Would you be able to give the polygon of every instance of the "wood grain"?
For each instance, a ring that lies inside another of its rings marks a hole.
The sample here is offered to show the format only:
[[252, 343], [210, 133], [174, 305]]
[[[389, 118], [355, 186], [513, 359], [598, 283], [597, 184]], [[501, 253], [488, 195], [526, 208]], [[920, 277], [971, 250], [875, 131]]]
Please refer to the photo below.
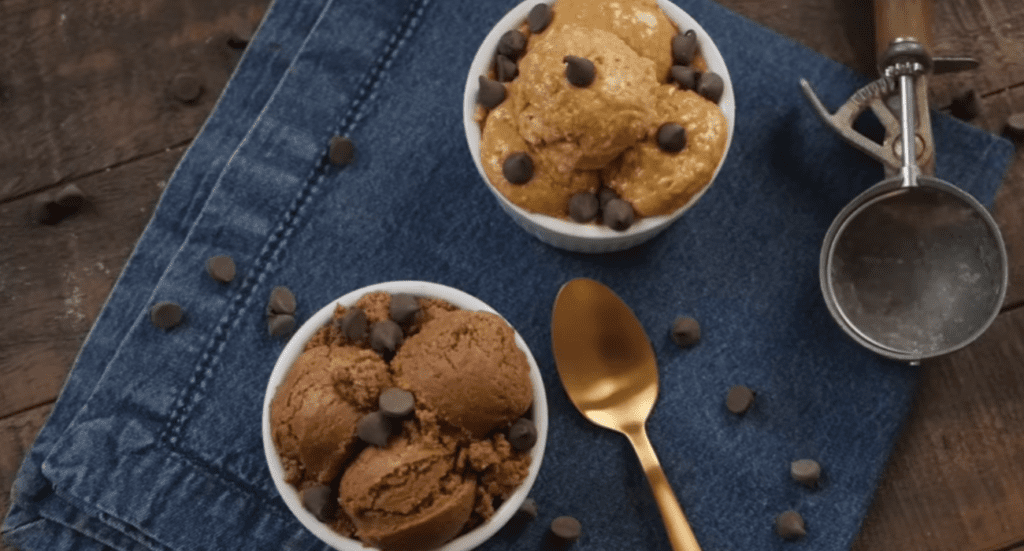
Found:
[[1024, 468], [1024, 385], [1024, 339], [1024, 309], [1019, 308], [998, 317], [990, 330], [972, 345], [960, 351], [923, 364], [921, 382], [915, 403], [853, 551], [896, 549], [903, 551], [966, 551], [997, 550], [1024, 542]]
[[[0, 200], [21, 196], [50, 185], [112, 166], [190, 139], [201, 125], [232, 71], [239, 53], [227, 44], [232, 29], [257, 24], [266, 5], [266, 0], [233, 0], [229, 2], [210, 2], [206, 0], [164, 0], [65, 2], [53, 0], [5, 0], [0, 3], [0, 155]], [[196, 75], [207, 90], [192, 104], [181, 103], [168, 94], [168, 85], [176, 75], [184, 73]]]
[[[14, 416], [0, 419], [0, 490], [0, 515], [5, 516], [10, 505], [10, 495], [8, 490], [12, 487], [17, 472], [24, 456], [30, 448], [37, 434], [42, 427], [52, 408], [51, 403], [30, 409]], [[13, 548], [7, 546], [0, 540], [0, 551], [13, 551]]]
[[88, 197], [88, 204], [83, 211], [53, 226], [39, 224], [30, 217], [32, 196], [0, 204], [0, 235], [4, 235], [4, 246], [0, 247], [0, 310], [18, 322], [0, 324], [0, 412], [0, 417], [55, 399], [78, 351], [147, 222], [171, 172], [185, 151], [185, 147], [178, 147], [74, 182]]

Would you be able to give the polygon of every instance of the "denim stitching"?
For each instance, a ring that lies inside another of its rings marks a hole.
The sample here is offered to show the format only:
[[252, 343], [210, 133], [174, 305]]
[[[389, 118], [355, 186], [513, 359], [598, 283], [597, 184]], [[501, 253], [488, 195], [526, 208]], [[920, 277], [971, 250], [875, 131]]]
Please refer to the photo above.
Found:
[[[276, 263], [283, 247], [302, 219], [302, 213], [325, 179], [328, 157], [326, 151], [316, 164], [277, 228], [268, 238], [255, 264], [264, 267], [254, 275], [247, 276], [221, 322], [214, 331], [214, 336], [204, 351], [199, 363], [178, 401], [177, 406], [171, 416], [162, 439], [174, 447], [179, 442], [182, 430], [191, 412], [205, 393], [206, 384], [227, 341], [228, 336], [236, 327], [254, 300], [253, 289], [259, 286], [276, 267]], [[376, 96], [375, 92], [385, 69], [390, 66], [398, 50], [406, 41], [415, 29], [430, 0], [415, 0], [388, 41], [381, 56], [370, 70], [359, 89], [352, 105], [340, 124], [340, 131], [343, 135], [351, 130], [359, 119], [366, 104]]]

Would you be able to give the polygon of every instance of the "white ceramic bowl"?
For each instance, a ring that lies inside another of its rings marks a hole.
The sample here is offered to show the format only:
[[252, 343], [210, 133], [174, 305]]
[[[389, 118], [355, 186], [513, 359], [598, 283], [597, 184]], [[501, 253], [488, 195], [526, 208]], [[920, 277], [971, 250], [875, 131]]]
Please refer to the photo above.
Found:
[[496, 24], [481, 44], [470, 67], [464, 91], [463, 111], [465, 132], [469, 148], [478, 172], [505, 212], [526, 231], [546, 243], [565, 250], [588, 253], [600, 253], [618, 251], [638, 245], [650, 239], [668, 227], [688, 210], [706, 191], [714, 181], [725, 161], [733, 136], [735, 116], [735, 99], [732, 83], [724, 60], [708, 33], [689, 15], [669, 0], [658, 0], [658, 4], [669, 19], [675, 23], [680, 32], [693, 28], [698, 39], [700, 51], [711, 71], [720, 75], [724, 83], [724, 90], [719, 105], [728, 122], [728, 135], [722, 158], [709, 183], [683, 206], [670, 214], [640, 218], [626, 231], [617, 231], [602, 225], [578, 223], [527, 211], [508, 200], [490, 183], [483, 169], [480, 156], [481, 129], [474, 119], [477, 107], [476, 98], [479, 87], [478, 76], [488, 74], [498, 42], [504, 33], [517, 28], [522, 24], [531, 8], [542, 1], [552, 5], [555, 0], [525, 0], [510, 11]]
[[[420, 281], [393, 281], [368, 286], [350, 292], [321, 308], [294, 333], [280, 355], [272, 371], [265, 395], [262, 419], [263, 442], [267, 463], [276, 487], [289, 509], [302, 524], [324, 543], [339, 551], [370, 551], [375, 550], [358, 540], [344, 537], [333, 531], [304, 508], [297, 490], [284, 480], [284, 470], [273, 441], [270, 424], [270, 406], [277, 389], [311, 337], [322, 327], [330, 321], [338, 304], [347, 307], [353, 306], [363, 295], [373, 292], [402, 293], [444, 300], [461, 309], [473, 311], [484, 311], [500, 315], [484, 302], [462, 291], [439, 284]], [[494, 534], [512, 518], [532, 488], [540, 468], [545, 448], [548, 430], [548, 413], [545, 390], [536, 361], [520, 335], [515, 332], [516, 343], [525, 354], [529, 364], [533, 395], [532, 413], [538, 436], [536, 443], [530, 452], [531, 462], [527, 477], [518, 488], [485, 523], [438, 548], [437, 551], [467, 551], [480, 545]]]

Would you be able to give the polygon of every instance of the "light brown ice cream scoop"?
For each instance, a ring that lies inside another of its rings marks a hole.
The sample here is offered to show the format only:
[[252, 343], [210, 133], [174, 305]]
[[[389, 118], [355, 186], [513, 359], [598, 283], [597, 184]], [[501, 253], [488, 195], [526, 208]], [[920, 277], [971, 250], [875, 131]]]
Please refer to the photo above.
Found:
[[498, 427], [507, 426], [524, 414], [532, 402], [532, 389], [526, 356], [516, 344], [514, 330], [500, 317], [491, 313], [460, 310], [441, 314], [424, 325], [421, 331], [407, 339], [391, 362], [396, 384], [414, 394], [418, 404], [437, 413], [438, 417], [454, 426], [463, 428], [479, 439]]
[[345, 511], [356, 525], [357, 534], [364, 542], [388, 550], [414, 551], [432, 549], [457, 536], [469, 518], [474, 505], [477, 484], [475, 478], [466, 479], [462, 474], [453, 471], [456, 462], [454, 450], [423, 437], [402, 435], [385, 448], [370, 447], [363, 450], [345, 471], [340, 484], [340, 501]]
[[[275, 444], [282, 456], [294, 460], [307, 476], [325, 484], [330, 483], [338, 474], [342, 465], [353, 451], [358, 439], [356, 428], [358, 421], [365, 413], [376, 409], [378, 396], [382, 390], [392, 385], [386, 366], [379, 356], [372, 351], [351, 346], [340, 347], [320, 346], [305, 351], [296, 362], [280, 387], [271, 405], [271, 425]], [[289, 471], [288, 479], [296, 479], [301, 473]]]

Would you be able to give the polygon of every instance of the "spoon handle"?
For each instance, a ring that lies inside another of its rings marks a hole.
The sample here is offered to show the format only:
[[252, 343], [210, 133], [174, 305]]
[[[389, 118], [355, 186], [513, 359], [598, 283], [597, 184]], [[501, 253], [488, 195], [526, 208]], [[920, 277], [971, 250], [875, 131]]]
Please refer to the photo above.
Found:
[[681, 507], [670, 485], [647, 435], [644, 425], [638, 427], [625, 432], [636, 452], [649, 483], [658, 506], [671, 544], [674, 551], [702, 551]]

